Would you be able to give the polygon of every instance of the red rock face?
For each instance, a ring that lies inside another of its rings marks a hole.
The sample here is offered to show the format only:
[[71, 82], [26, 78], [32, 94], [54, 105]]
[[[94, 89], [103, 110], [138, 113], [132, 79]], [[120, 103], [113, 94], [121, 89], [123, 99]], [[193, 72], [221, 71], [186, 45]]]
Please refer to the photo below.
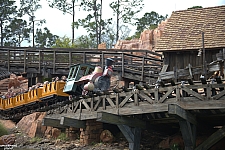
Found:
[[13, 121], [9, 120], [0, 120], [0, 122], [5, 128], [10, 130], [16, 127], [16, 125]]
[[4, 135], [0, 137], [0, 145], [11, 145], [15, 143], [16, 137], [14, 134], [9, 134], [11, 135]]
[[16, 78], [10, 78], [9, 81], [8, 89], [10, 89], [12, 87], [16, 88], [20, 87], [20, 83], [18, 79]]
[[25, 133], [30, 137], [34, 137], [38, 135], [44, 135], [44, 127], [42, 125], [42, 121], [46, 114], [45, 112], [35, 112], [35, 113], [28, 115], [22, 118], [17, 124], [18, 129], [22, 130]]
[[[167, 23], [167, 20], [163, 21], [159, 24], [157, 28], [153, 30], [148, 29], [143, 31], [141, 34], [139, 39], [125, 40], [121, 40], [117, 41], [116, 46], [115, 44], [115, 49], [119, 49], [138, 50], [149, 50], [154, 51], [155, 48], [157, 44], [163, 33], [165, 27]], [[136, 55], [143, 55], [140, 53], [136, 53], [138, 54], [133, 54]]]

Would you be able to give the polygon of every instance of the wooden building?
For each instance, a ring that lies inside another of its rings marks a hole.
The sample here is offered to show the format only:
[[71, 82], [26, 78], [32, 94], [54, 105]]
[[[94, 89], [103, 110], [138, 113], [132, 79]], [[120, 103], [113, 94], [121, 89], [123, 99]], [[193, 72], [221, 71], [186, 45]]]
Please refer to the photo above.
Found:
[[[223, 51], [223, 48], [225, 48], [225, 6], [218, 6], [216, 7], [200, 8], [192, 9], [177, 11], [173, 12], [167, 23], [163, 34], [156, 47], [156, 52], [163, 52], [164, 58], [164, 64], [168, 64], [167, 71], [173, 71], [175, 67], [177, 69], [181, 69], [186, 68], [190, 63], [192, 67], [198, 66], [202, 66], [204, 59], [208, 63], [216, 60], [216, 54]], [[202, 56], [205, 48], [205, 58]]]

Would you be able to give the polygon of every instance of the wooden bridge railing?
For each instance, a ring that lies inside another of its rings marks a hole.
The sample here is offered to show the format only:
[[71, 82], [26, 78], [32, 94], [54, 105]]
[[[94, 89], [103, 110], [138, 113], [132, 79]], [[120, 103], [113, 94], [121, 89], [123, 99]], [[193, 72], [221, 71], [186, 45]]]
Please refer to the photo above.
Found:
[[20, 72], [40, 73], [43, 68], [51, 70], [52, 74], [58, 74], [60, 70], [64, 70], [64, 74], [68, 74], [68, 69], [70, 65], [80, 63], [88, 63], [94, 65], [99, 65], [103, 67], [105, 63], [105, 59], [109, 57], [115, 60], [114, 66], [115, 71], [119, 71], [122, 72], [122, 77], [124, 77], [126, 73], [133, 73], [138, 75], [140, 79], [138, 79], [143, 81], [145, 76], [150, 76], [155, 77], [160, 71], [162, 64], [161, 55], [147, 50], [123, 50], [109, 49], [105, 50], [89, 49], [45, 49], [21, 48], [6, 48], [2, 47], [0, 50], [0, 67], [8, 71], [15, 72], [22, 71]]
[[[80, 120], [93, 119], [97, 119], [97, 112], [105, 112], [118, 115], [128, 115], [143, 114], [159, 112], [168, 112], [168, 105], [175, 104], [180, 106], [186, 110], [197, 110], [196, 113], [200, 110], [204, 110], [223, 109], [225, 108], [224, 104], [225, 92], [224, 88], [225, 84], [216, 84], [208, 82], [207, 84], [200, 84], [192, 85], [180, 83], [174, 86], [163, 87], [159, 87], [156, 85], [143, 85], [145, 86], [136, 85], [135, 88], [123, 90], [114, 90], [114, 92], [109, 92], [107, 95], [95, 94], [90, 97], [88, 96], [80, 97], [76, 97], [72, 100], [68, 106], [68, 116], [71, 115], [70, 117]], [[67, 113], [62, 115], [67, 116]]]

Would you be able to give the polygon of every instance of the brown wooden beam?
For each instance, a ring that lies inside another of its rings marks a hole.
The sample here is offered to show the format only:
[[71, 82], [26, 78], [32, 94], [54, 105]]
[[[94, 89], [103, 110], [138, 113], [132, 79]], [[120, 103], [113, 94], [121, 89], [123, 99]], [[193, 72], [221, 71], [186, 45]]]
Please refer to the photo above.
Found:
[[214, 133], [207, 139], [196, 148], [195, 150], [208, 150], [210, 148], [219, 141], [223, 138], [225, 137], [225, 126], [223, 126], [223, 127]]
[[191, 123], [195, 125], [197, 125], [197, 122], [195, 116], [194, 116], [187, 111], [185, 110], [179, 106], [175, 104], [169, 104], [168, 107], [168, 113], [171, 117], [171, 115], [177, 117], [179, 117], [178, 120], [183, 119], [181, 120], [186, 120]]
[[122, 116], [118, 116], [116, 115], [103, 112], [98, 112], [97, 115], [97, 121], [99, 121], [112, 124], [121, 125], [125, 125], [133, 127], [146, 128], [146, 122], [143, 121], [135, 118]]
[[196, 125], [194, 125], [189, 122], [185, 120], [179, 120], [180, 129], [182, 134], [183, 140], [184, 140], [185, 150], [193, 150], [195, 148], [196, 144]]
[[61, 125], [66, 126], [78, 128], [86, 128], [86, 121], [83, 121], [67, 117], [63, 117], [65, 116], [61, 117], [60, 122]]
[[184, 140], [185, 150], [193, 150], [195, 148], [196, 142], [196, 128], [197, 122], [195, 116], [194, 116], [187, 111], [180, 107], [180, 106], [173, 104], [169, 104], [168, 107], [168, 114], [173, 116], [179, 120], [180, 127], [183, 139]]
[[49, 118], [45, 117], [42, 122], [42, 125], [45, 126], [49, 126], [57, 128], [68, 128], [68, 126], [64, 126], [60, 124], [60, 120], [58, 119], [53, 118]]
[[141, 129], [136, 127], [134, 128], [129, 127], [131, 126], [123, 125], [117, 125], [118, 127], [121, 131], [129, 143], [129, 150], [139, 150], [140, 148], [141, 130]]

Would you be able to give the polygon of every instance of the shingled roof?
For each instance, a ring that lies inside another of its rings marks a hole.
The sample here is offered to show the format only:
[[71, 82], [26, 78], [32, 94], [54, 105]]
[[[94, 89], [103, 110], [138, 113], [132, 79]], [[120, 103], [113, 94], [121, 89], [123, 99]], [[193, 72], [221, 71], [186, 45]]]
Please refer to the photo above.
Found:
[[225, 6], [218, 6], [216, 7], [200, 8], [177, 11], [173, 12], [167, 23], [164, 31], [162, 36], [159, 41], [156, 47], [156, 51], [160, 51], [181, 50], [189, 50], [202, 48], [202, 32], [204, 32], [205, 48], [225, 48]]

